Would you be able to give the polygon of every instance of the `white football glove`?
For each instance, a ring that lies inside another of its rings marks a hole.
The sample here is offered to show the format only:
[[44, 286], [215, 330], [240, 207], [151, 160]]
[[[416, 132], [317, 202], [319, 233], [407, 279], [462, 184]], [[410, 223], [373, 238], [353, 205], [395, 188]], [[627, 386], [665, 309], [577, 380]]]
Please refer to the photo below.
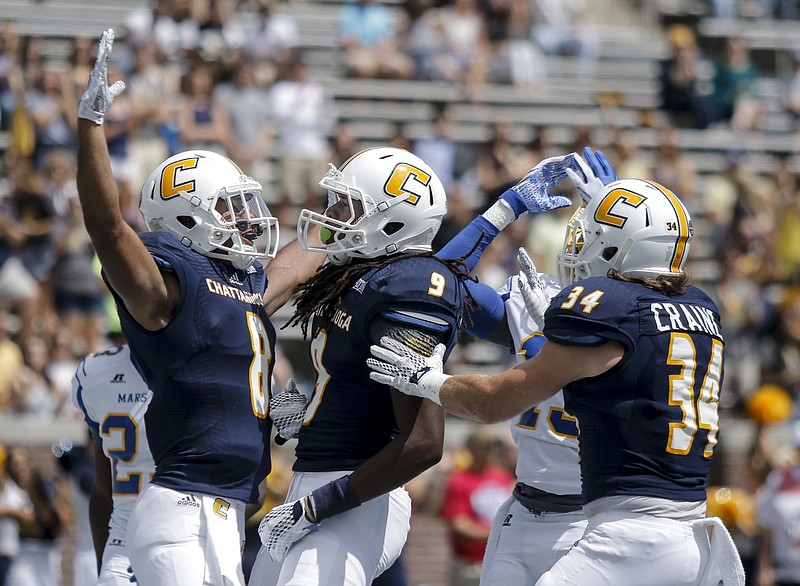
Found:
[[566, 168], [566, 174], [577, 188], [584, 206], [608, 184], [617, 180], [615, 171], [602, 151], [594, 151], [589, 147], [585, 147], [583, 151], [583, 158], [576, 154], [572, 165]]
[[310, 520], [306, 512], [311, 510], [311, 505], [307, 496], [296, 501], [279, 505], [266, 514], [259, 524], [258, 532], [261, 542], [267, 549], [270, 559], [275, 562], [282, 561], [291, 546], [307, 534], [318, 530], [318, 525]]
[[446, 349], [445, 345], [438, 343], [430, 357], [425, 357], [404, 344], [386, 336], [380, 339], [380, 345], [372, 345], [370, 349], [371, 353], [375, 358], [367, 358], [367, 365], [374, 371], [370, 373], [370, 378], [377, 382], [391, 386], [408, 395], [430, 399], [440, 405], [439, 391], [443, 383], [450, 376], [443, 374], [443, 359]]
[[278, 445], [282, 445], [289, 439], [295, 438], [299, 434], [305, 415], [307, 403], [306, 396], [299, 391], [294, 380], [289, 378], [283, 390], [270, 400], [269, 413], [277, 433], [275, 440]]
[[517, 259], [519, 264], [522, 269], [519, 274], [519, 284], [524, 303], [529, 314], [538, 327], [541, 332], [544, 328], [544, 315], [549, 305], [549, 299], [545, 292], [545, 285], [543, 281], [539, 276], [537, 269], [524, 248], [520, 247], [518, 253]]
[[110, 108], [115, 98], [125, 90], [125, 83], [119, 80], [109, 87], [107, 79], [108, 63], [111, 54], [114, 38], [114, 32], [112, 28], [103, 32], [100, 40], [98, 53], [95, 65], [89, 77], [87, 88], [81, 97], [78, 109], [78, 117], [89, 120], [98, 125], [103, 123], [104, 115]]

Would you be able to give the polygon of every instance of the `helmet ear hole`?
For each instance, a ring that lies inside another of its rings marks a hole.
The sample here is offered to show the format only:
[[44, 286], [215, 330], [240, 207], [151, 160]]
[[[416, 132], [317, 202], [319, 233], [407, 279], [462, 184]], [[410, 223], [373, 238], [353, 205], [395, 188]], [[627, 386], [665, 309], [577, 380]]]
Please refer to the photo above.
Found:
[[618, 247], [608, 247], [603, 250], [602, 257], [604, 260], [609, 261], [616, 255], [618, 251]]
[[390, 222], [381, 230], [388, 236], [389, 236], [397, 232], [403, 228], [404, 224], [400, 222]]
[[196, 220], [189, 216], [182, 215], [175, 218], [181, 224], [188, 229], [194, 228], [197, 224]]

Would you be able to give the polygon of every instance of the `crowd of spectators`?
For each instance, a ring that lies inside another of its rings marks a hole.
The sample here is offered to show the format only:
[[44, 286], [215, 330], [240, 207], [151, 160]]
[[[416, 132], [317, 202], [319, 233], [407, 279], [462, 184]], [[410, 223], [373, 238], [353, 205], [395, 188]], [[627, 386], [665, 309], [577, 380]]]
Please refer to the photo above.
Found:
[[[435, 104], [426, 136], [409, 136], [407, 125], [396, 123], [387, 143], [414, 151], [435, 169], [449, 191], [449, 212], [436, 243], [443, 243], [541, 159], [589, 145], [604, 150], [620, 175], [654, 180], [678, 192], [696, 219], [695, 270], [720, 306], [728, 343], [722, 416], [750, 421], [749, 404], [765, 386], [779, 388], [793, 407], [780, 421], [791, 421], [800, 395], [800, 196], [795, 154], [775, 154], [770, 170], [754, 169], [743, 145], [730, 144], [720, 151], [725, 163], [716, 171], [699, 170], [679, 130], [724, 128], [759, 132], [768, 105], [757, 89], [761, 75], [743, 38], [731, 37], [717, 56], [707, 55], [694, 28], [680, 23], [664, 31], [669, 53], [659, 65], [663, 120], [654, 150], [644, 151], [637, 129], [572, 127], [567, 144], [555, 144], [552, 126], [520, 127], [498, 115], [486, 141], [469, 142], [455, 138], [452, 104]], [[301, 50], [299, 25], [270, 0], [160, 0], [132, 9], [118, 37], [109, 80], [124, 79], [128, 86], [106, 118], [105, 129], [124, 216], [133, 227], [142, 228], [137, 195], [144, 177], [167, 155], [192, 146], [228, 154], [265, 186], [264, 196], [290, 239], [299, 207], [320, 208], [324, 195], [317, 184], [329, 161], [339, 165], [364, 143], [340, 113], [327, 84], [318, 80]], [[107, 344], [105, 335], [116, 328], [115, 315], [82, 221], [75, 185], [75, 110], [94, 60], [94, 39], [75, 38], [66, 58], [47, 54], [43, 37], [17, 35], [12, 22], [0, 22], [0, 129], [10, 138], [2, 162], [0, 210], [0, 415], [67, 421], [80, 419], [69, 398], [71, 376], [81, 357]], [[587, 21], [586, 3], [579, 0], [413, 0], [391, 5], [374, 0], [345, 0], [334, 25], [341, 76], [423, 80], [457, 85], [466, 104], [484, 83], [536, 84], [547, 78], [552, 56], [572, 56], [577, 75], [591, 84], [602, 41]], [[563, 227], [570, 209], [522, 219], [500, 235], [478, 265], [477, 278], [497, 287], [516, 270], [516, 250], [524, 244], [541, 270], [556, 272], [554, 259], [563, 242]], [[512, 357], [466, 338], [450, 361], [450, 368], [508, 365]], [[779, 108], [800, 119], [800, 67], [795, 67]], [[784, 14], [795, 2], [759, 2], [771, 14]], [[714, 2], [714, 10], [729, 11], [724, 2]]]
[[[340, 163], [360, 146], [347, 120], [340, 119], [327, 85], [317, 80], [299, 49], [299, 28], [289, 15], [274, 11], [273, 0], [161, 0], [132, 9], [120, 34], [111, 76], [129, 83], [104, 125], [125, 216], [133, 226], [141, 227], [136, 201], [143, 178], [165, 155], [195, 146], [227, 153], [267, 187], [264, 197], [285, 225], [293, 225], [298, 207], [318, 207], [323, 196], [316, 182], [329, 162]], [[46, 56], [43, 37], [18, 37], [10, 21], [0, 28], [0, 127], [12, 137], [4, 159], [4, 195], [0, 209], [1, 274], [0, 287], [6, 343], [18, 347], [18, 357], [4, 361], [0, 387], [0, 406], [5, 412], [28, 413], [28, 404], [57, 415], [71, 411], [53, 375], [50, 354], [61, 347], [73, 348], [74, 359], [97, 348], [109, 326], [108, 301], [81, 218], [74, 180], [75, 104], [93, 62], [92, 39], [75, 38], [67, 59]], [[741, 37], [731, 37], [712, 69], [703, 74], [696, 32], [681, 23], [665, 31], [672, 54], [661, 63], [662, 107], [668, 116], [652, 155], [641, 152], [636, 130], [614, 129], [597, 145], [589, 128], [574, 126], [574, 144], [562, 147], [577, 150], [586, 144], [605, 149], [622, 174], [650, 178], [676, 191], [704, 221], [702, 234], [721, 273], [720, 298], [732, 307], [742, 288], [726, 282], [737, 274], [756, 286], [755, 297], [761, 306], [741, 329], [762, 348], [776, 348], [774, 353], [737, 363], [737, 370], [749, 368], [754, 372], [731, 378], [751, 381], [729, 394], [729, 406], [741, 405], [757, 380], [775, 378], [795, 396], [797, 381], [784, 379], [779, 322], [795, 284], [799, 261], [792, 245], [800, 215], [795, 202], [796, 182], [789, 156], [776, 157], [773, 176], [749, 172], [746, 151], [730, 148], [720, 172], [700, 177], [675, 128], [702, 128], [724, 123], [741, 130], [757, 130], [763, 108], [753, 89], [760, 76]], [[354, 0], [341, 3], [336, 33], [344, 76], [431, 79], [471, 88], [492, 80], [492, 61], [528, 29], [527, 39], [540, 54], [572, 54], [580, 64], [597, 52], [598, 40], [585, 31], [586, 8], [579, 2], [525, 1], [525, 11], [514, 0], [494, 1], [455, 0], [438, 4], [409, 0], [402, 10], [371, 0]], [[441, 236], [448, 235], [540, 159], [555, 153], [549, 127], [529, 128], [529, 140], [519, 140], [520, 128], [498, 118], [484, 145], [455, 139], [450, 105], [435, 106], [428, 134], [412, 140], [400, 124], [390, 142], [411, 149], [434, 166], [451, 195], [451, 214]], [[525, 243], [549, 271], [560, 241], [561, 214], [535, 219], [501, 240], [477, 271], [490, 283], [512, 270], [513, 244]], [[52, 395], [51, 407], [30, 398], [19, 385]], [[38, 383], [21, 385], [20, 376]]]

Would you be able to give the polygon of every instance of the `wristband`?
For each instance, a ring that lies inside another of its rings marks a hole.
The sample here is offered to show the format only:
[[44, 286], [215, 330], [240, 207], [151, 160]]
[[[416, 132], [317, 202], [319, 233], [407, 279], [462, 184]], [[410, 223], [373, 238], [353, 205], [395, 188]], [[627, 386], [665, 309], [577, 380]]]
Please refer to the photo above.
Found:
[[481, 215], [496, 228], [501, 231], [510, 224], [517, 218], [516, 212], [512, 206], [504, 199], [500, 199]]
[[436, 370], [429, 370], [418, 381], [417, 386], [421, 394], [424, 398], [428, 399], [441, 406], [441, 402], [439, 396], [441, 388], [446, 381], [451, 376]]
[[346, 475], [312, 491], [308, 496], [311, 507], [309, 512], [315, 517], [310, 521], [317, 524], [326, 519], [357, 507], [361, 504], [350, 483], [350, 476]]

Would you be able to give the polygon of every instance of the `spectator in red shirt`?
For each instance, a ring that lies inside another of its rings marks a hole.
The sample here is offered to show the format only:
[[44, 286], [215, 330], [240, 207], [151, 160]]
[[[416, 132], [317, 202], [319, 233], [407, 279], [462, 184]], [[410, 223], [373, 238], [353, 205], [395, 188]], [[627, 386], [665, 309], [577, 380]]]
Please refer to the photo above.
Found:
[[455, 469], [447, 480], [441, 513], [448, 526], [453, 556], [450, 582], [452, 586], [475, 586], [479, 584], [482, 563], [493, 518], [499, 507], [510, 496], [515, 478], [506, 468], [500, 465], [497, 458], [502, 441], [490, 435], [486, 431], [480, 430], [469, 435], [465, 443], [469, 462], [465, 467]]

